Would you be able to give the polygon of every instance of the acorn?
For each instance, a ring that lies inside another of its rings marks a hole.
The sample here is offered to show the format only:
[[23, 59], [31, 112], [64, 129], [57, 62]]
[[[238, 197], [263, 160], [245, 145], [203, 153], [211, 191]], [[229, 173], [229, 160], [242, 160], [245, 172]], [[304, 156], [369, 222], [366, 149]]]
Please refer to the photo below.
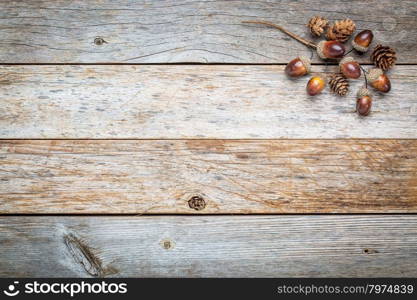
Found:
[[317, 52], [319, 56], [323, 59], [338, 59], [343, 57], [345, 53], [345, 46], [340, 42], [333, 40], [329, 40], [331, 41], [322, 41], [318, 43], [317, 48]]
[[355, 79], [359, 78], [361, 75], [361, 69], [359, 63], [355, 61], [352, 57], [345, 57], [339, 62], [340, 71], [346, 78]]
[[302, 56], [300, 56], [290, 61], [285, 68], [285, 73], [290, 77], [299, 77], [305, 75], [310, 72], [311, 67], [311, 63], [309, 58]]
[[307, 85], [307, 89], [306, 87], [307, 92], [310, 96], [314, 96], [321, 93], [325, 87], [326, 85], [326, 80], [319, 76], [314, 76], [308, 81]]
[[387, 75], [383, 73], [384, 72], [380, 69], [376, 68], [370, 70], [367, 76], [367, 78], [369, 81], [372, 87], [379, 91], [383, 93], [387, 93], [389, 92], [391, 88], [391, 84], [389, 79]]
[[359, 32], [352, 41], [352, 44], [353, 48], [360, 52], [366, 52], [368, 49], [373, 40], [373, 32], [370, 30], [364, 30], [360, 32]]
[[367, 116], [370, 113], [372, 105], [372, 101], [371, 94], [369, 90], [365, 88], [362, 88], [358, 91], [357, 96], [356, 109], [359, 115], [363, 116]]

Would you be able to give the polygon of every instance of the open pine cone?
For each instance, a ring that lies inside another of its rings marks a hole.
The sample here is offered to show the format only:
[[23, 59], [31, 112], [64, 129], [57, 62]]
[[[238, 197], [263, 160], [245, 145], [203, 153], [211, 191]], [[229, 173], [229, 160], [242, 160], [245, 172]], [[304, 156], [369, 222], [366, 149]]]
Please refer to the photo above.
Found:
[[308, 29], [309, 28], [312, 35], [318, 37], [322, 35], [325, 29], [328, 25], [328, 20], [320, 16], [316, 16], [312, 17], [307, 25]]
[[329, 40], [335, 40], [343, 43], [346, 42], [353, 33], [355, 31], [356, 27], [355, 23], [350, 19], [344, 19], [346, 20], [337, 21], [327, 29], [326, 38]]
[[329, 80], [329, 85], [331, 92], [332, 92], [339, 95], [340, 96], [344, 96], [348, 93], [349, 89], [349, 83], [347, 79], [341, 74], [335, 74], [331, 76]]
[[371, 55], [371, 61], [379, 68], [385, 71], [391, 68], [395, 65], [397, 59], [396, 56], [396, 51], [390, 47], [386, 46], [382, 46], [381, 44], [378, 44], [374, 49]]

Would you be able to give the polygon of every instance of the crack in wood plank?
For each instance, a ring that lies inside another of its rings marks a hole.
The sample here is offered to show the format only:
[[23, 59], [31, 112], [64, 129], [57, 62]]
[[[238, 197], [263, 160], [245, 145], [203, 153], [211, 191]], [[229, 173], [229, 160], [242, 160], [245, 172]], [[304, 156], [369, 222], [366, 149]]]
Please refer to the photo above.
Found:
[[81, 265], [84, 270], [90, 275], [94, 277], [103, 277], [109, 275], [114, 275], [118, 273], [118, 270], [113, 267], [104, 267], [101, 259], [95, 254], [95, 250], [90, 247], [81, 239], [72, 233], [68, 233], [63, 236], [64, 243], [67, 249], [72, 256], [75, 262]]

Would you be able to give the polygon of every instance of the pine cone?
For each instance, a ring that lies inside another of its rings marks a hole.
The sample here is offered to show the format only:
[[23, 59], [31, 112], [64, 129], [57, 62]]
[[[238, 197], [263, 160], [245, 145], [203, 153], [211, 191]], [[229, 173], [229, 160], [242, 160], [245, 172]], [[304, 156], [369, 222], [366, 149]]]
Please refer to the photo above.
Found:
[[336, 74], [332, 76], [331, 76], [329, 80], [330, 91], [341, 96], [345, 96], [348, 93], [349, 89], [349, 83], [347, 79], [341, 74]]
[[328, 20], [320, 16], [315, 16], [313, 17], [312, 17], [307, 25], [307, 26], [310, 30], [310, 31], [313, 36], [320, 37], [324, 31], [324, 30], [328, 25]]
[[378, 44], [374, 49], [371, 55], [371, 61], [379, 68], [385, 71], [391, 68], [395, 65], [397, 59], [396, 56], [396, 51], [390, 47], [386, 46], [382, 46], [381, 44]]
[[344, 19], [346, 20], [337, 21], [327, 29], [326, 38], [329, 40], [335, 40], [341, 42], [346, 42], [353, 33], [355, 31], [356, 27], [355, 23], [350, 19]]

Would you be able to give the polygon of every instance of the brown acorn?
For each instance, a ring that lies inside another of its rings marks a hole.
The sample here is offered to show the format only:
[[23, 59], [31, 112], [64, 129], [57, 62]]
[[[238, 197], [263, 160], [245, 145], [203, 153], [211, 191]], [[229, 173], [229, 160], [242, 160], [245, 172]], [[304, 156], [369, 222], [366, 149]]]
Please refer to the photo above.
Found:
[[370, 113], [372, 105], [372, 98], [369, 96], [364, 96], [362, 97], [357, 99], [357, 103], [356, 107], [358, 114], [362, 116], [366, 116]]
[[366, 52], [368, 49], [373, 40], [373, 32], [370, 30], [364, 30], [360, 32], [359, 32], [352, 41], [352, 44], [353, 48], [360, 52]]
[[339, 62], [340, 71], [346, 78], [355, 79], [359, 78], [361, 75], [361, 69], [359, 63], [355, 61], [352, 57], [345, 57]]
[[310, 59], [306, 57], [302, 56], [300, 56], [290, 61], [285, 68], [285, 73], [290, 77], [299, 77], [305, 75], [310, 72], [311, 64]]
[[345, 47], [342, 43], [337, 41], [332, 40], [330, 41], [322, 41], [318, 43], [317, 48], [317, 52], [319, 56], [323, 59], [338, 59], [343, 57], [345, 53]]
[[307, 85], [307, 89], [306, 87], [307, 92], [310, 96], [314, 96], [321, 93], [325, 87], [326, 86], [326, 82], [322, 77], [318, 76], [314, 76], [308, 81]]
[[371, 94], [369, 90], [365, 88], [362, 88], [358, 91], [357, 96], [356, 109], [358, 114], [362, 116], [366, 116], [370, 113], [372, 105], [372, 101]]
[[391, 88], [391, 84], [389, 79], [387, 75], [383, 73], [384, 72], [380, 69], [375, 68], [370, 70], [367, 76], [367, 78], [369, 81], [372, 87], [379, 91], [383, 93], [387, 93], [389, 92]]

